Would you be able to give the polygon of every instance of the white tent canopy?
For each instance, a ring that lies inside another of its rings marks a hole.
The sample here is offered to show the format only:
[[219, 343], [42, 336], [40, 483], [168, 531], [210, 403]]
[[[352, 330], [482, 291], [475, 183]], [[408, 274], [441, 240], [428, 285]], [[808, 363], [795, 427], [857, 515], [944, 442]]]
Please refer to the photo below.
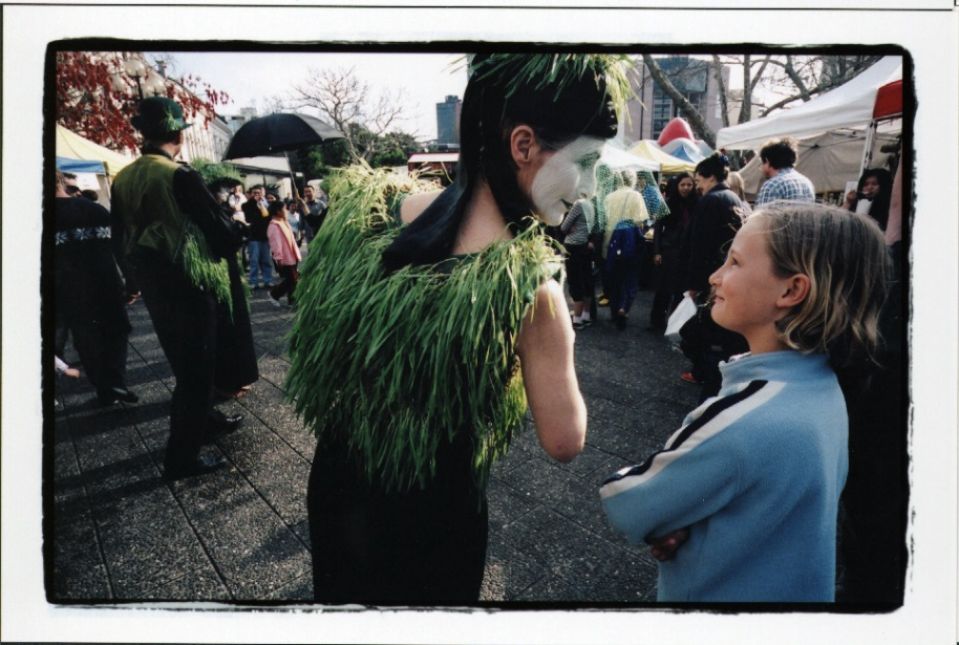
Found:
[[612, 168], [631, 168], [656, 172], [661, 171], [661, 165], [659, 162], [642, 157], [626, 151], [608, 142], [603, 148], [600, 161]]
[[[799, 154], [796, 169], [811, 180], [818, 194], [829, 192], [844, 192], [847, 182], [858, 180], [864, 140], [861, 136], [855, 136], [838, 132], [830, 132], [799, 141]], [[744, 181], [744, 190], [748, 197], [757, 195], [764, 180], [761, 168], [761, 161], [758, 154], [739, 171]], [[874, 167], [884, 167], [889, 154], [880, 152], [875, 159]], [[895, 137], [887, 134], [878, 134], [880, 143], [889, 143], [895, 141]]]
[[804, 138], [840, 128], [864, 127], [871, 121], [878, 88], [885, 84], [902, 78], [902, 58], [898, 56], [886, 56], [851, 80], [839, 87], [792, 109], [779, 111], [769, 116], [719, 130], [717, 134], [716, 147], [728, 149], [757, 149], [769, 138], [785, 136]]

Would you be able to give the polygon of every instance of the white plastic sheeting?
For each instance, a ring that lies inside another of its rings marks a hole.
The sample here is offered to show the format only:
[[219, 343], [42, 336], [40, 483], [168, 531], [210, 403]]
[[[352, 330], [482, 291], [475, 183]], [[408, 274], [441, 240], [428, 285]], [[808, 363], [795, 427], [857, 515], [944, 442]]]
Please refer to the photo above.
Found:
[[878, 88], [885, 84], [902, 78], [902, 56], [889, 56], [881, 59], [859, 75], [843, 85], [794, 108], [777, 112], [769, 116], [719, 130], [717, 134], [716, 147], [728, 149], [757, 149], [769, 138], [785, 136], [804, 138], [839, 128], [864, 127], [871, 121]]

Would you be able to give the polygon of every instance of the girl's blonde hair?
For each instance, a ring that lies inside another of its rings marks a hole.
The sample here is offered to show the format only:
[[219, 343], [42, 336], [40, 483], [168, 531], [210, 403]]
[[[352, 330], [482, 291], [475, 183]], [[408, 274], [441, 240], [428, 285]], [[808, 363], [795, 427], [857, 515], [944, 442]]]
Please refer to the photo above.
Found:
[[870, 218], [843, 209], [809, 203], [777, 202], [754, 212], [750, 219], [760, 220], [765, 229], [767, 246], [776, 273], [783, 278], [799, 273], [809, 276], [810, 288], [807, 297], [776, 324], [784, 343], [792, 349], [807, 352], [828, 351], [837, 367], [864, 359], [873, 360], [879, 340], [878, 323], [879, 312], [885, 298], [888, 273], [891, 265], [881, 230]]
[[742, 175], [738, 172], [732, 171], [727, 176], [726, 183], [733, 192], [739, 196], [741, 200], [745, 201], [746, 199], [744, 187], [745, 187]]

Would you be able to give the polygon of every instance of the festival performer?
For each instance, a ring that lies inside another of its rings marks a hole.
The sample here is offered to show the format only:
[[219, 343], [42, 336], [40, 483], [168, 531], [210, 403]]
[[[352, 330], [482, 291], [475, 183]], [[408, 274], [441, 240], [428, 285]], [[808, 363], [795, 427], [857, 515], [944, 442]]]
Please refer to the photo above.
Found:
[[540, 444], [551, 457], [566, 462], [582, 451], [587, 416], [574, 371], [572, 328], [558, 276], [563, 267], [540, 223], [557, 225], [574, 200], [593, 191], [593, 171], [605, 140], [617, 133], [617, 111], [628, 91], [625, 56], [575, 54], [490, 54], [473, 57], [462, 109], [460, 164], [454, 184], [439, 192], [412, 194], [401, 203], [399, 222], [393, 213], [409, 187], [387, 174], [356, 167], [330, 179], [330, 211], [304, 263], [290, 348], [291, 366], [286, 385], [299, 413], [319, 439], [307, 490], [316, 598], [320, 602], [428, 605], [468, 604], [477, 602], [485, 564], [488, 531], [486, 485], [492, 463], [504, 455], [530, 407]]
[[176, 380], [171, 402], [170, 431], [164, 461], [164, 477], [171, 479], [203, 474], [224, 466], [226, 462], [216, 454], [201, 454], [201, 447], [219, 433], [235, 431], [243, 417], [225, 415], [213, 407], [216, 336], [216, 308], [218, 301], [233, 309], [228, 267], [223, 258], [236, 253], [241, 240], [196, 171], [175, 161], [183, 146], [183, 130], [191, 125], [185, 122], [181, 105], [166, 97], [151, 97], [139, 102], [139, 112], [131, 122], [144, 137], [142, 156], [119, 172], [113, 184], [113, 205], [127, 260], [134, 270], [159, 341]]
[[600, 488], [609, 521], [635, 545], [647, 541], [660, 561], [657, 600], [675, 602], [832, 602], [835, 596], [837, 507], [847, 474], [847, 412], [834, 368], [873, 359], [878, 339], [877, 319], [884, 296], [887, 259], [882, 233], [868, 217], [814, 204], [780, 202], [756, 211], [736, 235], [724, 264], [709, 277], [714, 303], [710, 314], [716, 323], [745, 337], [751, 351], [721, 364], [722, 389], [690, 414], [664, 447], [640, 465], [621, 469]]

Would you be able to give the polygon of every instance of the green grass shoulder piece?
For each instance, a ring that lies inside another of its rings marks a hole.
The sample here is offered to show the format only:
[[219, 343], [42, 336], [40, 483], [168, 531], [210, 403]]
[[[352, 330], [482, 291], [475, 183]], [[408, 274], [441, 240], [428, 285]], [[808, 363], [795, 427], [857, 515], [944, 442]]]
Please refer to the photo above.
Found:
[[213, 259], [209, 250], [202, 232], [191, 221], [185, 221], [183, 239], [180, 253], [182, 265], [187, 276], [192, 283], [211, 292], [217, 301], [226, 304], [232, 316], [233, 305], [228, 268], [226, 261]]
[[362, 458], [366, 474], [388, 490], [405, 490], [426, 485], [436, 472], [436, 451], [442, 440], [464, 430], [472, 433], [474, 445], [474, 474], [478, 485], [485, 486], [492, 463], [506, 453], [513, 433], [523, 422], [527, 406], [515, 351], [516, 334], [540, 283], [562, 270], [552, 245], [533, 227], [510, 241], [495, 244], [480, 253], [431, 266], [409, 266], [389, 274], [382, 268], [381, 253], [400, 229], [391, 212], [406, 193], [417, 190], [413, 182], [364, 168], [350, 168], [330, 182], [330, 211], [304, 262], [297, 291], [298, 309], [290, 339], [291, 364], [285, 390], [309, 428], [320, 441], [343, 441]]

